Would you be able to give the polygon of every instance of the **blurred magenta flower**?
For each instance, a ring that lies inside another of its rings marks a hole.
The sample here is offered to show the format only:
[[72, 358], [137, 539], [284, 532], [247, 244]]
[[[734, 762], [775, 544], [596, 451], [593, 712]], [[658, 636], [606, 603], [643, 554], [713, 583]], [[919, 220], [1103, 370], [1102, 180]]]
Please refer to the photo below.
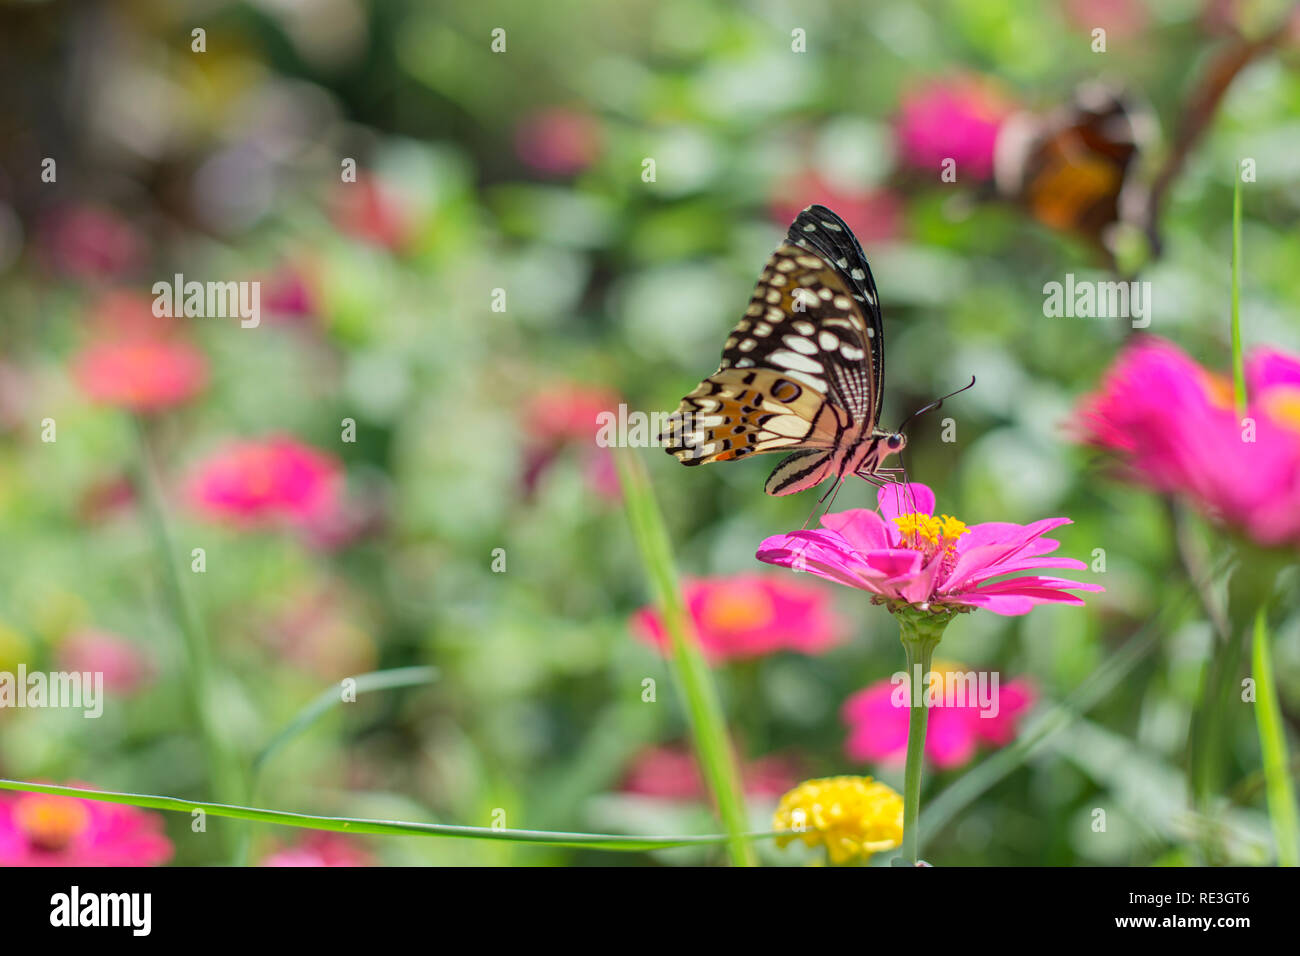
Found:
[[[131, 806], [37, 793], [7, 792], [0, 795], [0, 866], [103, 866], [128, 867], [161, 865], [172, 857], [173, 846], [164, 833], [161, 816]], [[73, 783], [68, 785], [88, 789], [86, 784]]]
[[955, 159], [958, 181], [987, 180], [992, 174], [995, 144], [999, 126], [1015, 107], [988, 78], [968, 74], [929, 80], [903, 94], [894, 127], [899, 157], [904, 164], [938, 176], [944, 159]]
[[312, 831], [296, 844], [274, 850], [261, 861], [260, 865], [266, 867], [364, 867], [376, 865], [371, 854], [352, 840], [328, 831]]
[[1067, 517], [1046, 519], [1027, 525], [993, 522], [968, 526], [949, 515], [933, 515], [935, 499], [927, 485], [887, 485], [878, 492], [879, 512], [860, 509], [822, 515], [822, 528], [769, 537], [760, 545], [757, 555], [760, 561], [804, 571], [873, 594], [873, 603], [953, 610], [984, 608], [999, 614], [1019, 615], [1042, 603], [1084, 604], [1068, 590], [1103, 591], [1103, 587], [1053, 577], [1005, 575], [1044, 568], [1087, 569], [1083, 562], [1065, 557], [1046, 557], [1060, 543], [1042, 535], [1071, 521]]
[[1248, 405], [1244, 418], [1235, 412], [1232, 380], [1202, 368], [1172, 343], [1150, 336], [1126, 348], [1105, 375], [1099, 390], [1081, 401], [1072, 426], [1083, 441], [1116, 454], [1130, 479], [1159, 491], [1186, 496], [1213, 519], [1238, 527], [1259, 543], [1270, 546], [1300, 543], [1300, 357], [1270, 348], [1257, 348], [1247, 357], [1245, 375]]
[[515, 129], [514, 140], [517, 155], [530, 168], [550, 176], [570, 176], [587, 168], [599, 158], [603, 147], [603, 133], [599, 119], [586, 112], [563, 108], [550, 108], [531, 114], [519, 122]]
[[[841, 641], [845, 627], [831, 610], [829, 595], [819, 586], [764, 574], [748, 573], [684, 582], [683, 590], [687, 610], [692, 617], [703, 652], [712, 663], [759, 657], [783, 651], [820, 655]], [[632, 616], [633, 633], [667, 653], [668, 639], [657, 610], [646, 606]]]
[[[957, 684], [954, 675], [965, 672], [965, 668], [950, 662], [935, 661], [932, 665], [934, 702], [929, 710], [925, 755], [938, 768], [953, 768], [969, 762], [981, 744], [1001, 748], [1015, 739], [1020, 721], [1034, 703], [1035, 695], [1030, 683], [1022, 678], [998, 685], [996, 698], [985, 711], [976, 692], [965, 684]], [[842, 709], [842, 718], [850, 730], [844, 749], [851, 758], [865, 762], [902, 763], [906, 755], [910, 709], [910, 678], [900, 673], [898, 683], [890, 679], [879, 681], [849, 697]], [[944, 695], [949, 685], [955, 688], [950, 698]]]
[[262, 307], [272, 319], [288, 323], [306, 323], [318, 315], [317, 296], [312, 279], [312, 271], [306, 264], [282, 263], [262, 279]]
[[[644, 750], [635, 757], [620, 787], [622, 792], [664, 800], [685, 802], [706, 800], [708, 793], [694, 755], [685, 746], [655, 746]], [[775, 797], [789, 790], [800, 779], [801, 773], [793, 759], [778, 754], [743, 762], [741, 769], [745, 792], [755, 797]]]
[[104, 631], [85, 629], [70, 634], [58, 644], [58, 657], [60, 670], [103, 673], [105, 688], [119, 694], [129, 694], [139, 690], [152, 681], [154, 670], [151, 660], [137, 644], [119, 636]]
[[853, 230], [859, 241], [865, 244], [887, 242], [898, 237], [902, 231], [905, 208], [904, 201], [896, 193], [883, 189], [850, 190], [832, 186], [814, 172], [805, 172], [777, 187], [770, 204], [771, 217], [784, 228], [797, 217], [799, 213], [811, 203], [820, 203], [836, 211]]
[[255, 527], [284, 523], [306, 529], [319, 522], [331, 522], [342, 506], [343, 470], [340, 462], [331, 455], [302, 443], [287, 435], [274, 435], [261, 439], [234, 441], [221, 448], [199, 463], [188, 481], [188, 497], [197, 509], [208, 517], [228, 521], [242, 527]]
[[144, 413], [157, 412], [182, 403], [192, 398], [204, 388], [208, 379], [207, 359], [196, 346], [178, 337], [161, 339], [142, 339], [96, 342], [85, 347], [73, 360], [73, 374], [81, 388], [94, 402]]
[[1149, 20], [1149, 13], [1143, 0], [1064, 0], [1063, 9], [1067, 19], [1075, 26], [1087, 31], [1099, 28], [1106, 29], [1107, 39], [1121, 39], [1136, 36], [1144, 30]]
[[359, 172], [355, 182], [341, 183], [335, 189], [333, 204], [333, 218], [336, 225], [344, 234], [391, 251], [401, 251], [414, 239], [416, 228], [415, 218], [396, 190], [372, 174]]
[[114, 210], [96, 205], [82, 204], [61, 207], [48, 214], [38, 227], [38, 247], [40, 256], [52, 271], [80, 280], [110, 279], [133, 273], [143, 264], [147, 256], [146, 241], [135, 227]]
[[524, 440], [522, 483], [525, 497], [531, 498], [536, 492], [542, 477], [565, 448], [577, 449], [581, 457], [583, 474], [588, 488], [606, 500], [615, 501], [622, 495], [610, 450], [597, 444], [597, 435], [600, 430], [598, 418], [602, 413], [616, 413], [622, 400], [617, 392], [602, 386], [570, 382], [563, 382], [543, 388], [527, 402], [523, 424]]

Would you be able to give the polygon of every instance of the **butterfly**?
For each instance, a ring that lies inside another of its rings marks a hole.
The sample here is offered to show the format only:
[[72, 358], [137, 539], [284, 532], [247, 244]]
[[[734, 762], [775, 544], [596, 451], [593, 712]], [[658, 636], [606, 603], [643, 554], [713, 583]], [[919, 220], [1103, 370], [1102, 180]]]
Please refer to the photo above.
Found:
[[1132, 97], [1097, 81], [1079, 86], [1071, 103], [1044, 115], [1021, 113], [1011, 117], [1000, 128], [995, 148], [994, 177], [998, 193], [1023, 205], [1034, 218], [1053, 229], [1076, 232], [1107, 253], [1111, 251], [1113, 229], [1119, 223], [1131, 223], [1146, 230], [1149, 211], [1149, 190], [1135, 175], [1140, 157], [1154, 139], [1154, 118]]
[[879, 485], [891, 481], [899, 470], [882, 467], [890, 454], [901, 452], [907, 442], [902, 432], [879, 429], [884, 365], [883, 327], [876, 286], [862, 248], [845, 222], [825, 206], [812, 205], [803, 210], [789, 228], [787, 237], [767, 261], [744, 315], [726, 340], [719, 368], [685, 396], [669, 420], [660, 441], [669, 453], [688, 466], [772, 452], [789, 452], [769, 476], [764, 489], [769, 495], [787, 495], [854, 474]]

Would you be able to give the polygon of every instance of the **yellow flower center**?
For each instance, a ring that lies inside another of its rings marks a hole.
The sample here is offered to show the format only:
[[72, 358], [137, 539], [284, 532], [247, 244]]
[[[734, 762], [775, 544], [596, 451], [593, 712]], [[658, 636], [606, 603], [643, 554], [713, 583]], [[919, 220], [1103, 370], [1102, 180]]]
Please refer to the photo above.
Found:
[[954, 554], [956, 541], [970, 530], [963, 522], [948, 515], [930, 515], [922, 513], [898, 515], [894, 520], [902, 537], [902, 546], [922, 552], [928, 559], [941, 553], [948, 557]]
[[1235, 405], [1234, 385], [1231, 378], [1211, 372], [1203, 372], [1201, 384], [1209, 401], [1213, 404], [1225, 409], [1233, 409]]
[[14, 819], [18, 827], [34, 845], [49, 851], [59, 851], [69, 845], [89, 824], [89, 814], [84, 805], [77, 800], [46, 795], [33, 795], [21, 798], [15, 807]]
[[901, 845], [903, 828], [903, 799], [893, 789], [868, 777], [840, 776], [806, 781], [783, 796], [774, 816], [773, 829], [790, 835], [776, 838], [782, 848], [797, 837], [809, 846], [825, 845], [831, 864], [841, 864], [869, 858], [873, 853], [893, 849]]
[[1262, 402], [1269, 415], [1279, 423], [1300, 433], [1300, 387], [1290, 386], [1283, 386], [1271, 389], [1262, 397]]
[[742, 631], [767, 625], [773, 620], [775, 610], [769, 596], [760, 589], [737, 585], [714, 590], [706, 599], [701, 610], [701, 625], [708, 630], [727, 632]]

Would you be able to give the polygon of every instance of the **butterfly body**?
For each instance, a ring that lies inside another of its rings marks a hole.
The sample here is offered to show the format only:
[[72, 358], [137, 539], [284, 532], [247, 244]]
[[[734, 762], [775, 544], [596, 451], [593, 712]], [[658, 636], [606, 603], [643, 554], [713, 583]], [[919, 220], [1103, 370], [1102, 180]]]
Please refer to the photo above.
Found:
[[814, 204], [800, 214], [762, 272], [745, 314], [727, 339], [719, 368], [684, 398], [665, 432], [667, 451], [687, 465], [732, 460], [754, 454], [783, 451], [791, 454], [776, 467], [766, 485], [768, 494], [783, 495], [811, 488], [829, 478], [857, 474], [869, 480], [881, 480], [885, 458], [905, 445], [904, 436], [878, 428], [883, 370], [883, 331], [875, 286], [865, 257], [847, 225], [829, 209]]

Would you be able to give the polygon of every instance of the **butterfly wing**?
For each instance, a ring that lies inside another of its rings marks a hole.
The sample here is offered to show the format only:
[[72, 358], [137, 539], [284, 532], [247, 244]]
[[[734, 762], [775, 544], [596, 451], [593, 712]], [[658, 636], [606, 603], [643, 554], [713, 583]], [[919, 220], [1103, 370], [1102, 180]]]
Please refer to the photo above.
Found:
[[1074, 231], [1104, 246], [1110, 226], [1121, 221], [1138, 221], [1145, 210], [1145, 190], [1131, 174], [1143, 142], [1150, 138], [1151, 120], [1147, 113], [1116, 91], [1095, 82], [1080, 87], [1071, 105], [1044, 118], [1024, 113], [1009, 119], [1000, 130], [996, 146], [995, 179], [1000, 192], [1023, 203], [1034, 217], [1051, 228]]
[[821, 205], [811, 205], [800, 213], [789, 229], [788, 241], [814, 252], [833, 267], [848, 289], [858, 309], [856, 333], [859, 343], [870, 356], [870, 364], [856, 371], [867, 378], [865, 388], [866, 402], [852, 409], [871, 429], [877, 425], [880, 416], [884, 368], [883, 320], [879, 305], [879, 298], [870, 267], [860, 244], [846, 223], [830, 209]]
[[779, 451], [797, 452], [779, 465], [766, 486], [770, 494], [789, 494], [820, 482], [828, 475], [834, 452], [842, 448], [845, 434], [862, 426], [873, 427], [879, 413], [877, 367], [880, 331], [874, 284], [861, 251], [847, 226], [827, 209], [814, 206], [804, 211], [791, 228], [792, 238], [774, 252], [761, 275], [745, 314], [726, 341], [719, 369], [683, 399], [663, 437], [668, 452], [687, 465], [729, 460], [752, 454]]

